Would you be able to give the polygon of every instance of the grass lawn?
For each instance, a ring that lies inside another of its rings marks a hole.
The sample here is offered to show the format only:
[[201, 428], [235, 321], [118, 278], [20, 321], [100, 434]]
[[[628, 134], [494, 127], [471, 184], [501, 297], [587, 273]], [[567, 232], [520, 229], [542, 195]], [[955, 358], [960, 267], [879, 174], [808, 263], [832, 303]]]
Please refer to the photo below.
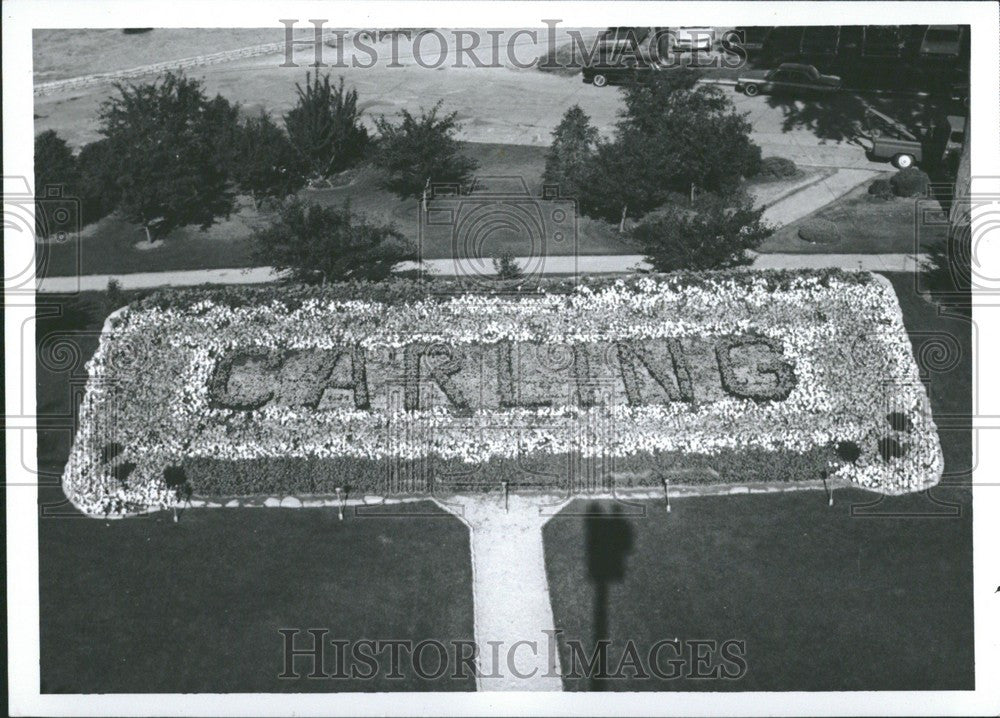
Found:
[[[442, 690], [475, 690], [474, 678], [422, 680], [403, 658], [401, 679], [390, 679], [388, 651], [380, 655], [380, 669], [372, 680], [310, 679], [310, 664], [296, 664], [300, 679], [281, 679], [285, 648], [279, 629], [295, 628], [307, 648], [311, 643], [307, 628], [328, 628], [328, 639], [472, 640], [473, 634], [471, 575], [467, 528], [429, 502], [394, 507], [396, 514], [351, 516], [341, 523], [334, 509], [192, 509], [175, 525], [168, 514], [112, 522], [74, 517], [40, 519], [41, 691], [46, 692], [232, 692]], [[326, 673], [336, 670], [333, 648], [327, 648]], [[424, 666], [433, 672], [436, 658], [431, 650]]]
[[[613, 671], [626, 639], [637, 641], [642, 657], [660, 639], [745, 640], [747, 670], [742, 679], [611, 680], [605, 687], [616, 690], [858, 690], [971, 689], [973, 685], [972, 515], [967, 473], [971, 465], [971, 432], [967, 429], [941, 431], [947, 473], [942, 486], [931, 493], [934, 499], [958, 504], [960, 517], [944, 517], [951, 511], [922, 494], [883, 499], [859, 490], [837, 490], [834, 508], [817, 492], [689, 498], [675, 501], [669, 516], [660, 502], [645, 503], [645, 517], [629, 519], [633, 542], [621, 583], [610, 584], [607, 612]], [[593, 651], [596, 588], [587, 577], [586, 520], [568, 511], [545, 526], [546, 560], [556, 624], [569, 639], [581, 640], [588, 654]], [[919, 332], [949, 332], [959, 341], [963, 355], [952, 370], [930, 374], [929, 396], [936, 416], [971, 411], [971, 341], [967, 322], [936, 317], [936, 309], [912, 293], [912, 276], [892, 275], [914, 343], [928, 339]], [[586, 690], [588, 681], [563, 679], [567, 690]], [[570, 664], [566, 642], [560, 643], [564, 672]]]
[[[931, 200], [895, 198], [887, 200], [871, 197], [867, 191], [869, 181], [837, 200], [806, 217], [778, 229], [758, 250], [765, 253], [799, 253], [803, 254], [822, 253], [913, 253], [917, 247], [917, 201], [927, 203]], [[839, 241], [828, 243], [815, 243], [802, 240], [798, 234], [799, 228], [805, 223], [817, 219], [826, 220], [837, 225], [840, 235]], [[932, 203], [931, 221], [919, 227], [919, 246], [943, 240], [948, 232], [945, 214], [936, 211], [939, 205]], [[884, 178], [888, 178], [892, 173], [885, 173]], [[941, 221], [933, 221], [936, 216]], [[922, 210], [921, 217], [926, 219]]]
[[[168, 514], [108, 522], [83, 518], [66, 507], [39, 521], [41, 682], [42, 692], [214, 692], [474, 690], [474, 679], [423, 681], [402, 660], [404, 679], [388, 679], [388, 650], [375, 680], [278, 679], [285, 653], [280, 628], [304, 629], [327, 627], [332, 638], [472, 640], [473, 622], [468, 532], [464, 525], [427, 502], [393, 507], [410, 516], [350, 515], [341, 523], [333, 509], [192, 509], [175, 525]], [[84, 365], [95, 349], [106, 308], [94, 292], [67, 304], [62, 318], [47, 322], [38, 356], [38, 413], [50, 417], [70, 412], [72, 387], [82, 388]], [[58, 478], [72, 440], [72, 431], [55, 428], [59, 420], [51, 417], [39, 433], [40, 501], [52, 507], [64, 501]], [[73, 367], [55, 363], [59, 347], [76, 346]], [[434, 670], [433, 655], [425, 659], [429, 672]]]

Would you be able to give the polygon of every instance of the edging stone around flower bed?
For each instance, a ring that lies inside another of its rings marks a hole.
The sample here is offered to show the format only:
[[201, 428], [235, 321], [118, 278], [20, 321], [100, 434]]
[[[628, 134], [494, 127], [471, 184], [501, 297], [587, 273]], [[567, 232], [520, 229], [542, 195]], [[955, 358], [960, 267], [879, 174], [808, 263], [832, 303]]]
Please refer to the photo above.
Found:
[[[300, 497], [288, 495], [284, 496], [216, 498], [193, 497], [183, 505], [193, 508], [281, 508], [285, 509], [336, 508], [359, 508], [414, 503], [431, 500], [447, 504], [452, 496], [461, 496], [466, 494], [443, 494], [385, 497], [366, 497], [362, 499], [339, 498], [335, 495]], [[669, 500], [706, 496], [768, 494], [803, 491], [826, 491], [851, 487], [850, 482], [838, 481], [807, 480], [789, 484], [762, 483], [758, 484], [729, 484], [719, 483], [699, 485], [669, 482]], [[622, 488], [613, 492], [598, 491], [568, 495], [539, 489], [534, 491], [511, 491], [510, 495], [529, 499], [555, 513], [574, 498], [586, 498], [590, 500], [648, 500], [661, 501], [665, 499], [664, 489], [644, 488]], [[498, 487], [493, 493], [497, 494], [497, 507], [501, 506], [502, 488]]]

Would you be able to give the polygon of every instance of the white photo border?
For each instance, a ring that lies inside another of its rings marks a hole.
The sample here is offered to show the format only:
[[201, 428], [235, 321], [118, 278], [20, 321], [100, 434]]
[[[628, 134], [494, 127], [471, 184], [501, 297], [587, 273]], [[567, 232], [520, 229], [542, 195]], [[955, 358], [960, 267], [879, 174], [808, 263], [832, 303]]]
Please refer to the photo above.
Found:
[[[501, 694], [236, 694], [40, 695], [37, 487], [31, 487], [36, 460], [35, 436], [21, 424], [35, 415], [35, 383], [34, 347], [20, 346], [22, 324], [34, 313], [33, 297], [7, 297], [5, 321], [8, 682], [10, 715], [405, 715], [536, 714], [673, 715], [998, 714], [1000, 705], [1000, 671], [1000, 566], [995, 549], [1000, 546], [1000, 489], [987, 477], [1000, 475], [1000, 443], [984, 432], [1000, 428], [1000, 378], [978, 369], [1000, 365], [1000, 310], [985, 297], [976, 297], [973, 318], [979, 329], [979, 355], [973, 358], [973, 381], [981, 401], [973, 427], [980, 433], [973, 480], [976, 691], [715, 693], [601, 693]], [[207, 27], [281, 28], [280, 18], [298, 18], [302, 28], [310, 18], [328, 18], [327, 27], [544, 27], [543, 20], [559, 19], [565, 27], [607, 27], [626, 19], [634, 25], [842, 24], [845, 19], [857, 24], [970, 24], [972, 29], [971, 120], [975, 149], [972, 159], [973, 188], [1000, 192], [1000, 160], [998, 7], [994, 2], [487, 2], [437, 0], [340, 2], [213, 0], [174, 0], [158, 3], [147, 0], [6, 0], [3, 5], [3, 80], [4, 176], [33, 176], [32, 30], [36, 28]], [[5, 241], [4, 260], [7, 268], [31, 266], [33, 247]]]

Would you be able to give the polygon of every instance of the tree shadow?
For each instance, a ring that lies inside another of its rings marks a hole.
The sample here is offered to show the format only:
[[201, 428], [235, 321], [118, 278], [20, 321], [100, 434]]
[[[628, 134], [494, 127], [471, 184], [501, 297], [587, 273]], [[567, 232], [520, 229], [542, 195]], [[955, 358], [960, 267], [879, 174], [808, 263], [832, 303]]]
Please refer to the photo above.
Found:
[[[946, 96], [912, 97], [845, 92], [802, 95], [776, 94], [767, 96], [767, 105], [783, 113], [782, 132], [789, 132], [796, 129], [807, 130], [823, 141], [852, 143], [868, 151], [874, 138], [879, 135], [902, 137], [901, 129], [921, 140], [929, 138], [934, 129], [943, 126], [949, 114], [965, 115], [965, 111]], [[882, 116], [891, 118], [892, 122], [886, 121]]]
[[[625, 560], [633, 547], [633, 529], [628, 519], [623, 516], [620, 505], [612, 504], [606, 512], [599, 502], [592, 502], [588, 508], [585, 523], [586, 557], [589, 577], [594, 585], [593, 644], [598, 653], [606, 656], [611, 640], [608, 610], [610, 584], [623, 581], [626, 569]], [[607, 667], [603, 659], [595, 675], [591, 676], [590, 690], [601, 691], [607, 688]]]

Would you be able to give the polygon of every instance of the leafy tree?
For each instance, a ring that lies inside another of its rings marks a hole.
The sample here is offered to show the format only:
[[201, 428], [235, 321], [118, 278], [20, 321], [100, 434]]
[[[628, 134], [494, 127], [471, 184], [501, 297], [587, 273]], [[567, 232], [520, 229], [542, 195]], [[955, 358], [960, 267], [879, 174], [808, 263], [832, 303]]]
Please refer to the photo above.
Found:
[[117, 207], [121, 194], [116, 173], [116, 161], [113, 148], [107, 138], [86, 144], [81, 150], [77, 158], [79, 179], [76, 194], [80, 198], [82, 223], [86, 225], [102, 218], [113, 212]]
[[186, 78], [182, 73], [167, 73], [153, 82], [137, 85], [116, 84], [119, 94], [103, 104], [100, 111], [101, 132], [108, 141], [107, 155], [112, 158], [119, 189], [118, 209], [127, 220], [143, 225], [149, 242], [165, 237], [176, 228], [193, 224], [207, 230], [220, 216], [228, 216], [232, 209], [234, 196], [228, 181], [239, 109], [220, 96], [208, 100], [200, 82]]
[[296, 83], [298, 98], [297, 105], [284, 116], [287, 133], [301, 161], [311, 176], [318, 178], [325, 178], [352, 166], [363, 156], [369, 139], [367, 130], [360, 124], [361, 111], [357, 107], [358, 95], [356, 89], [346, 90], [343, 76], [336, 87], [332, 85], [328, 74], [320, 78], [319, 72], [310, 81], [311, 75], [307, 73], [305, 87]]
[[754, 208], [749, 198], [707, 194], [698, 198], [693, 205], [680, 198], [649, 214], [631, 230], [632, 237], [642, 248], [647, 260], [656, 271], [721, 269], [749, 264], [752, 260], [746, 252], [758, 247], [774, 230], [762, 220], [764, 207]]
[[[76, 161], [67, 143], [51, 129], [38, 135], [34, 143], [34, 161], [35, 193], [37, 198], [45, 198], [48, 190], [61, 187], [67, 196], [75, 195], [78, 182], [78, 173]], [[48, 229], [43, 212], [36, 212], [36, 236], [47, 237]]]
[[304, 281], [329, 281], [353, 279], [381, 280], [389, 276], [396, 263], [417, 257], [414, 248], [394, 226], [373, 223], [363, 215], [353, 213], [348, 203], [339, 208], [324, 207], [317, 204], [305, 204], [296, 197], [284, 204], [270, 226], [255, 233], [255, 258], [280, 270], [289, 270], [294, 278]]
[[232, 171], [233, 179], [240, 190], [250, 194], [258, 208], [265, 198], [272, 197], [283, 198], [300, 190], [305, 184], [304, 167], [290, 140], [282, 129], [262, 110], [259, 116], [249, 118], [240, 125], [236, 141], [236, 149]]
[[387, 172], [386, 187], [402, 198], [421, 196], [428, 182], [465, 184], [477, 166], [477, 162], [460, 154], [460, 146], [453, 136], [460, 129], [455, 112], [438, 117], [442, 103], [440, 100], [429, 112], [422, 110], [419, 118], [406, 111], [402, 110], [402, 121], [396, 126], [383, 116], [375, 122], [380, 135], [374, 163]]
[[686, 67], [682, 67], [670, 70], [652, 73], [646, 82], [629, 84], [622, 88], [624, 109], [619, 116], [618, 130], [629, 128], [642, 131], [657, 132], [662, 128], [663, 110], [673, 101], [675, 93], [689, 92], [696, 89], [701, 76], [699, 72]]
[[652, 73], [648, 83], [628, 88], [625, 93], [625, 108], [616, 128], [615, 140], [599, 146], [592, 172], [585, 185], [581, 205], [586, 214], [618, 222], [624, 214], [635, 219], [663, 204], [671, 193], [711, 192], [724, 195], [735, 191], [744, 177], [752, 176], [760, 169], [760, 148], [750, 140], [751, 126], [744, 115], [736, 111], [730, 98], [716, 87], [696, 85], [697, 75], [688, 69]]
[[53, 130], [48, 130], [36, 136], [34, 144], [34, 167], [36, 196], [44, 197], [46, 186], [63, 186], [74, 190], [78, 180], [76, 161], [68, 144]]
[[554, 184], [559, 186], [561, 196], [569, 198], [579, 198], [582, 194], [593, 164], [599, 137], [597, 129], [590, 124], [590, 117], [577, 105], [573, 105], [564, 115], [560, 123], [552, 134], [554, 139], [547, 152], [543, 181], [547, 184]]

